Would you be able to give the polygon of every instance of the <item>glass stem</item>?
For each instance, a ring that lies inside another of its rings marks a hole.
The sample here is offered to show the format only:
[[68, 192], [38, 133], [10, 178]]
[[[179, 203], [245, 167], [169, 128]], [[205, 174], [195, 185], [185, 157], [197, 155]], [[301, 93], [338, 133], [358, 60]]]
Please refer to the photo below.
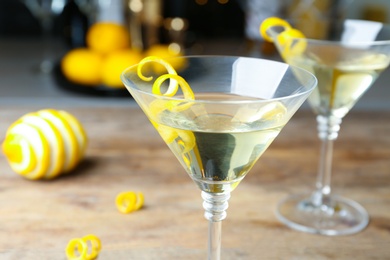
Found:
[[47, 18], [42, 18], [41, 24], [42, 30], [43, 50], [42, 60], [39, 66], [39, 69], [41, 73], [47, 74], [52, 72], [53, 68], [53, 63], [51, 59], [52, 51], [52, 44], [51, 31], [53, 26], [53, 22], [51, 17], [45, 17]]
[[318, 135], [322, 143], [317, 180], [316, 185], [316, 190], [313, 195], [312, 200], [313, 204], [319, 206], [327, 203], [329, 197], [331, 192], [331, 181], [333, 149], [333, 143], [335, 139], [337, 139], [340, 126], [342, 119], [337, 117], [331, 116], [324, 116], [321, 115], [317, 116], [318, 130]]
[[220, 260], [221, 250], [221, 240], [222, 224], [222, 220], [226, 218], [226, 210], [228, 207], [228, 201], [230, 197], [230, 193], [210, 193], [202, 191], [202, 197], [204, 201], [203, 203], [203, 207], [205, 210], [204, 217], [209, 221], [208, 242], [208, 260]]

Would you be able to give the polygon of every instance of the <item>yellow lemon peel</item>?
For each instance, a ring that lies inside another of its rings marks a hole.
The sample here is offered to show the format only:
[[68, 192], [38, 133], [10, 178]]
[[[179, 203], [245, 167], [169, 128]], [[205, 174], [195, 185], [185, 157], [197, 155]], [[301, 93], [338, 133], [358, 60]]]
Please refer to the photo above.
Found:
[[96, 236], [92, 234], [88, 234], [90, 235], [87, 235], [82, 238], [76, 238], [72, 239], [69, 241], [65, 250], [68, 260], [89, 260], [96, 259], [101, 249], [101, 243], [100, 239]]
[[285, 31], [291, 28], [291, 26], [288, 22], [283, 19], [276, 17], [269, 17], [262, 22], [260, 28], [260, 33], [263, 38], [267, 41], [272, 42], [274, 41], [272, 37], [268, 34], [267, 30], [272, 27], [283, 27]]
[[290, 29], [282, 32], [278, 35], [277, 39], [283, 49], [281, 54], [283, 58], [287, 58], [292, 56], [292, 55], [296, 56], [301, 54], [305, 51], [307, 47], [307, 43], [305, 37], [302, 32], [296, 29], [292, 28]]
[[[157, 95], [161, 95], [165, 96], [172, 97], [176, 94], [180, 86], [183, 93], [184, 98], [187, 99], [194, 100], [195, 98], [191, 88], [184, 78], [176, 74], [165, 74], [160, 76], [155, 80], [155, 81], [152, 87], [152, 93]], [[163, 95], [161, 92], [161, 87], [163, 83], [163, 82], [168, 79], [176, 81], [176, 84], [172, 84], [172, 86], [170, 85], [167, 90]]]
[[176, 71], [171, 64], [160, 58], [156, 56], [150, 56], [146, 57], [139, 62], [137, 69], [137, 74], [142, 80], [146, 81], [150, 81], [154, 78], [151, 76], [147, 77], [143, 75], [142, 70], [145, 64], [152, 62], [155, 62], [160, 64], [164, 66], [168, 73], [171, 74], [177, 75], [177, 73]]
[[134, 211], [138, 210], [143, 206], [144, 202], [144, 196], [142, 192], [125, 191], [118, 194], [115, 201], [117, 208], [121, 213], [127, 214]]
[[283, 30], [279, 32], [276, 36], [276, 40], [277, 45], [280, 46], [281, 52], [281, 56], [285, 59], [293, 55], [300, 55], [306, 50], [307, 44], [305, 35], [299, 30], [294, 28], [286, 21], [280, 18], [276, 17], [269, 17], [263, 21], [260, 27], [260, 33], [265, 40], [272, 42], [276, 41], [275, 40], [269, 33], [268, 30], [273, 27], [283, 27]]
[[[190, 86], [185, 79], [178, 75], [173, 66], [161, 58], [154, 56], [150, 56], [143, 59], [137, 67], [137, 73], [140, 78], [145, 81], [151, 81], [154, 77], [147, 77], [142, 74], [142, 69], [145, 64], [149, 62], [156, 62], [164, 66], [169, 74], [164, 74], [158, 77], [153, 84], [152, 89], [152, 93], [156, 95], [170, 97], [174, 97], [177, 93], [180, 87], [185, 100], [172, 100], [156, 99], [149, 104], [150, 118], [151, 122], [165, 142], [169, 144], [176, 140], [178, 138], [180, 138], [179, 146], [182, 147], [182, 154], [186, 153], [193, 149], [196, 143], [195, 137], [191, 131], [183, 130], [179, 130], [157, 123], [159, 114], [165, 110], [176, 112], [184, 111], [194, 104], [190, 101], [195, 99], [195, 96]], [[161, 89], [164, 82], [169, 79], [171, 82], [164, 93]]]

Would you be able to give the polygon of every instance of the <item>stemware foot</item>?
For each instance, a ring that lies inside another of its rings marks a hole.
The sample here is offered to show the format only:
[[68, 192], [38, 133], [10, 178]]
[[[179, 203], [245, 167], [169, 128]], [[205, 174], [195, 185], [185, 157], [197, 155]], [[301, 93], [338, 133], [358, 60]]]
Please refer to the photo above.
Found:
[[347, 235], [357, 233], [363, 230], [369, 224], [369, 216], [366, 210], [361, 205], [354, 201], [349, 199], [334, 195], [327, 197], [326, 203], [315, 204], [311, 196], [307, 194], [301, 194], [287, 197], [279, 203], [276, 214], [279, 220], [286, 225], [291, 228], [299, 231], [330, 236], [343, 235]]

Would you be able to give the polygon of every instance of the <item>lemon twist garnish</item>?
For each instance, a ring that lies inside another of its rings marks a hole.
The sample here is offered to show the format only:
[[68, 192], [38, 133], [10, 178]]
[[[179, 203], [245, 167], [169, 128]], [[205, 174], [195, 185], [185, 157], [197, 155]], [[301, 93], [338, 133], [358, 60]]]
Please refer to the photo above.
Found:
[[273, 38], [271, 36], [267, 31], [269, 28], [274, 27], [283, 27], [285, 31], [292, 28], [290, 24], [286, 21], [280, 18], [276, 17], [269, 17], [263, 21], [260, 27], [260, 33], [261, 35], [266, 41], [273, 42]]
[[120, 212], [125, 214], [138, 210], [143, 206], [144, 200], [144, 196], [142, 192], [125, 191], [118, 194], [115, 201], [117, 208]]
[[[195, 98], [191, 88], [187, 82], [180, 76], [176, 74], [166, 74], [159, 76], [155, 81], [152, 88], [152, 93], [158, 95], [162, 95], [170, 97], [173, 97], [177, 92], [179, 88], [178, 87], [180, 86], [183, 93], [185, 99], [187, 99], [194, 100]], [[163, 83], [163, 82], [168, 79], [172, 79], [178, 82], [171, 87], [171, 85], [163, 95], [161, 92], [161, 87]]]
[[75, 238], [70, 240], [65, 250], [68, 259], [71, 260], [89, 260], [96, 259], [101, 249], [101, 243], [100, 239], [96, 236], [92, 234], [88, 234], [90, 235], [87, 235], [82, 238]]
[[[164, 66], [168, 73], [158, 77], [153, 84], [152, 89], [152, 93], [156, 95], [170, 97], [174, 97], [177, 93], [180, 87], [185, 100], [172, 100], [156, 99], [149, 104], [149, 114], [150, 120], [163, 139], [167, 144], [171, 143], [178, 138], [182, 139], [179, 146], [183, 148], [182, 153], [188, 153], [195, 145], [195, 137], [191, 131], [183, 130], [179, 130], [157, 123], [159, 114], [166, 110], [177, 112], [183, 111], [191, 107], [195, 98], [193, 91], [185, 79], [178, 75], [173, 66], [161, 58], [154, 56], [150, 56], [143, 59], [139, 64], [137, 68], [137, 73], [140, 78], [145, 81], [151, 81], [153, 77], [147, 77], [142, 74], [142, 69], [145, 64], [151, 62], [156, 62]], [[170, 80], [169, 85], [166, 91], [163, 93], [161, 89], [164, 82], [169, 79]]]
[[[177, 73], [173, 66], [164, 60], [158, 57], [154, 56], [148, 56], [140, 61], [137, 67], [137, 74], [141, 79], [145, 81], [149, 81], [154, 80], [152, 76], [147, 77], [143, 75], [142, 70], [145, 64], [152, 62], [155, 62], [160, 64], [164, 66], [168, 73], [168, 74], [173, 75], [177, 75]], [[166, 93], [164, 94], [173, 96], [176, 92], [173, 91], [177, 90], [177, 85], [178, 83], [176, 81], [172, 80]]]
[[[273, 43], [276, 39], [276, 42], [281, 49], [281, 55], [285, 60], [289, 57], [302, 54], [305, 50], [307, 46], [307, 41], [306, 43], [305, 35], [300, 31], [294, 28], [286, 21], [280, 18], [276, 17], [269, 17], [263, 21], [260, 27], [260, 33], [262, 37], [266, 40]], [[268, 32], [272, 27], [276, 28], [277, 27], [281, 27], [284, 29], [280, 32], [275, 32], [278, 34], [273, 36], [277, 38], [275, 38]]]

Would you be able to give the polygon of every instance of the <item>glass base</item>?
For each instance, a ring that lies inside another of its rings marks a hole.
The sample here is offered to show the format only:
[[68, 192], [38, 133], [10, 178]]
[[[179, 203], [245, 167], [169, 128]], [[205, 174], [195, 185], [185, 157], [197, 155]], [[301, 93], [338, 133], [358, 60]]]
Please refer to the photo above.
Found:
[[366, 210], [361, 205], [354, 201], [334, 195], [327, 197], [326, 204], [314, 204], [312, 198], [308, 194], [304, 195], [296, 195], [288, 197], [279, 203], [276, 214], [279, 220], [291, 228], [299, 231], [330, 236], [354, 234], [364, 229], [368, 224], [369, 220], [369, 216]]

